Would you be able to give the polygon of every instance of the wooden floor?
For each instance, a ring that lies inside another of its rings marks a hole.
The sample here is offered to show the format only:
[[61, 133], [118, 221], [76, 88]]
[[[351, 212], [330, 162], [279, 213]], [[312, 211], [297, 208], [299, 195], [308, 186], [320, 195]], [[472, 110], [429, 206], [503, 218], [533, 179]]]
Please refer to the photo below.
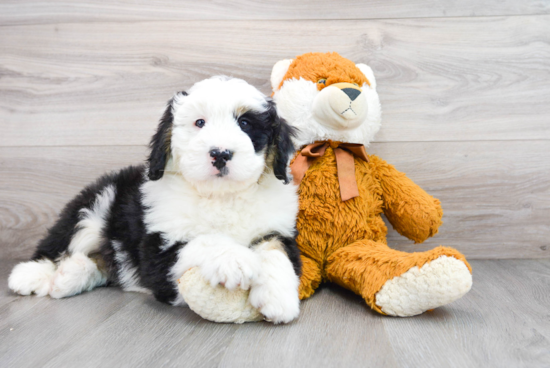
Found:
[[336, 51], [355, 62], [370, 64], [375, 74], [383, 111], [382, 127], [368, 151], [382, 157], [443, 202], [445, 224], [436, 238], [414, 245], [390, 230], [389, 243], [398, 250], [421, 251], [441, 244], [457, 248], [470, 258], [550, 258], [550, 0], [270, 0], [201, 1], [181, 0], [144, 1], [98, 0], [0, 0], [0, 258], [12, 259], [30, 257], [37, 242], [55, 220], [63, 205], [87, 183], [107, 171], [142, 162], [149, 138], [153, 133], [165, 103], [175, 91], [188, 89], [195, 82], [218, 73], [243, 78], [269, 95], [269, 75], [275, 62], [311, 51]]
[[[241, 367], [550, 367], [550, 0], [251, 0], [217, 1], [165, 0], [150, 2], [139, 0], [0, 0], [0, 367], [195, 367], [206, 366]], [[337, 287], [327, 286], [302, 304], [301, 319], [285, 327], [261, 323], [240, 326], [213, 324], [202, 320], [187, 309], [162, 306], [150, 297], [106, 288], [62, 301], [13, 295], [6, 290], [7, 276], [16, 259], [26, 259], [67, 202], [85, 185], [104, 172], [144, 161], [147, 143], [170, 95], [212, 75], [223, 74], [243, 78], [269, 95], [269, 76], [274, 62], [310, 51], [336, 51], [355, 62], [370, 64], [375, 74], [384, 113], [382, 127], [368, 151], [384, 158], [442, 201], [445, 223], [437, 236], [422, 244], [413, 244], [391, 230], [387, 239], [392, 247], [406, 251], [422, 251], [441, 244], [456, 247], [474, 261], [474, 288], [464, 299], [425, 315], [406, 319], [383, 317], [369, 311], [359, 297]]]
[[370, 311], [358, 296], [336, 286], [325, 286], [311, 298], [303, 303], [300, 319], [288, 325], [277, 326], [267, 323], [236, 325], [211, 323], [203, 320], [187, 308], [165, 306], [155, 301], [151, 296], [123, 292], [116, 288], [104, 288], [63, 300], [15, 296], [6, 289], [6, 278], [14, 261], [0, 261], [0, 367], [314, 367], [512, 367], [550, 367], [550, 260], [479, 260], [472, 262], [474, 273], [474, 286], [470, 293], [461, 300], [423, 315], [410, 318], [383, 317]]

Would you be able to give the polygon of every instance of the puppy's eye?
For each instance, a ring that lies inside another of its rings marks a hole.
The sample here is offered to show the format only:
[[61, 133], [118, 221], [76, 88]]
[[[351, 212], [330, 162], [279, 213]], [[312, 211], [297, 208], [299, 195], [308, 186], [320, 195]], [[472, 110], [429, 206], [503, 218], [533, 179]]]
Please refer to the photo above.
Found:
[[324, 79], [319, 79], [317, 83], [320, 84], [325, 85], [326, 83], [326, 79], [322, 78]]
[[203, 119], [198, 119], [197, 121], [196, 119], [195, 126], [196, 126], [200, 128], [204, 127], [205, 123], [205, 120]]
[[238, 123], [242, 130], [243, 129], [244, 129], [250, 126], [250, 122], [248, 120], [244, 119], [240, 119]]

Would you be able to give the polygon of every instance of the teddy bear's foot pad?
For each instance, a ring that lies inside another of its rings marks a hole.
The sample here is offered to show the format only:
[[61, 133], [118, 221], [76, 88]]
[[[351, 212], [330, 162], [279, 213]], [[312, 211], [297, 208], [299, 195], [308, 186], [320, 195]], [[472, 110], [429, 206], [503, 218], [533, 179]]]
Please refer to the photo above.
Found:
[[192, 311], [198, 314], [205, 319], [216, 322], [240, 324], [246, 322], [254, 322], [263, 320], [263, 316], [257, 309], [252, 306], [248, 300], [249, 292], [238, 288], [231, 291], [220, 285], [213, 287], [202, 276], [196, 267], [187, 271], [178, 281], [178, 285], [181, 295]]
[[417, 315], [429, 310], [436, 308], [455, 301], [467, 293], [472, 285], [472, 276], [465, 263], [453, 257], [442, 256], [420, 267], [414, 267], [399, 276], [387, 281], [376, 295], [376, 303], [386, 315], [405, 317]]

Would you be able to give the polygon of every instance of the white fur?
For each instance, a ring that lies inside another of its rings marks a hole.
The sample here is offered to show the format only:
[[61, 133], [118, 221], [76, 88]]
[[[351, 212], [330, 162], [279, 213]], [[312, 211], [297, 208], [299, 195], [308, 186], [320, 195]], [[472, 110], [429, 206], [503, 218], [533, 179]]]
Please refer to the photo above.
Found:
[[176, 244], [176, 243], [165, 236], [163, 236], [163, 242], [160, 248], [162, 252], [163, 252], [169, 249]]
[[375, 77], [372, 68], [371, 68], [367, 65], [362, 63], [358, 63], [357, 65], [356, 63], [356, 67], [360, 69], [361, 71], [365, 76], [369, 82], [371, 87], [372, 88], [376, 89], [377, 85]]
[[119, 241], [113, 240], [111, 243], [115, 251], [115, 258], [118, 265], [118, 277], [121, 288], [126, 291], [130, 291], [146, 293], [151, 293], [151, 291], [141, 286], [140, 285], [137, 268], [132, 264], [127, 252], [122, 250], [122, 246]]
[[75, 253], [68, 257], [62, 259], [59, 264], [50, 286], [49, 295], [53, 298], [62, 298], [67, 297], [91, 290], [98, 286], [106, 284], [108, 278], [98, 268], [95, 262], [82, 253]]
[[287, 72], [289, 67], [293, 61], [293, 59], [285, 59], [277, 62], [274, 66], [272, 70], [271, 77], [271, 82], [272, 90], [277, 90], [286, 73]]
[[[274, 89], [274, 99], [277, 104], [278, 111], [282, 117], [299, 130], [298, 136], [294, 140], [295, 146], [300, 147], [315, 141], [332, 140], [353, 143], [360, 143], [368, 146], [380, 128], [381, 124], [381, 107], [378, 95], [376, 91], [376, 81], [369, 67], [363, 64], [358, 64], [359, 69], [366, 72], [370, 71], [370, 76], [366, 75], [371, 85], [365, 84], [361, 87], [363, 92], [358, 98], [366, 98], [367, 111], [366, 118], [357, 128], [345, 130], [332, 128], [324, 125], [317, 121], [312, 113], [314, 104], [316, 99], [322, 91], [317, 90], [317, 84], [303, 78], [286, 80], [280, 89]], [[278, 70], [277, 75], [282, 72]]]
[[451, 303], [464, 295], [472, 288], [472, 275], [464, 262], [452, 257], [442, 256], [420, 267], [414, 267], [399, 276], [387, 281], [376, 295], [376, 303], [384, 313], [393, 316], [399, 316], [404, 317], [417, 315], [434, 308]]
[[[265, 111], [267, 107], [265, 96], [249, 84], [239, 79], [228, 79], [221, 77], [215, 77], [197, 83], [188, 91], [190, 95], [178, 97], [174, 105], [174, 123], [171, 142], [172, 156], [166, 171], [179, 173], [200, 192], [204, 195], [236, 192], [256, 183], [265, 169], [265, 155], [257, 154], [249, 137], [241, 129], [234, 118], [241, 111], [251, 110], [259, 112]], [[228, 175], [217, 177], [219, 171], [213, 166], [209, 151], [214, 148], [233, 151], [233, 158], [227, 162]], [[199, 128], [194, 124], [199, 118], [206, 121], [204, 128]]]
[[204, 318], [219, 322], [232, 322], [239, 323], [257, 321], [260, 316], [274, 323], [287, 323], [298, 317], [299, 311], [299, 299], [298, 294], [299, 278], [294, 272], [293, 267], [279, 239], [274, 239], [262, 242], [250, 249], [234, 243], [228, 238], [219, 236], [200, 236], [181, 250], [178, 264], [172, 270], [173, 277], [183, 274], [178, 280], [180, 292], [193, 310]]
[[176, 300], [172, 301], [170, 304], [173, 306], [187, 306], [187, 302], [186, 301], [181, 293], [178, 293]]
[[[352, 130], [363, 124], [368, 113], [368, 104], [364, 94], [359, 95], [356, 99], [352, 101], [347, 94], [343, 92], [342, 87], [331, 85], [324, 88], [319, 92], [314, 100], [312, 108], [313, 116], [316, 122], [331, 130], [346, 131]], [[348, 87], [353, 85], [344, 82], [344, 88]]]
[[91, 208], [80, 210], [81, 219], [77, 225], [77, 230], [70, 242], [68, 249], [70, 256], [61, 260], [57, 266], [50, 260], [44, 259], [37, 261], [24, 262], [17, 265], [12, 271], [9, 278], [9, 288], [21, 295], [28, 295], [32, 293], [41, 296], [49, 295], [55, 298], [60, 298], [77, 294], [83, 291], [92, 289], [96, 286], [104, 284], [106, 279], [97, 268], [97, 265], [86, 255], [98, 251], [101, 244], [103, 227], [116, 193], [114, 186], [108, 186], [102, 192], [98, 194]]
[[96, 199], [91, 209], [84, 208], [80, 211], [81, 219], [77, 225], [77, 231], [74, 235], [69, 246], [70, 253], [81, 253], [85, 255], [98, 251], [102, 240], [102, 232], [105, 225], [105, 220], [109, 213], [111, 205], [115, 197], [116, 191], [113, 185], [109, 185], [101, 193], [97, 195]]
[[48, 295], [52, 279], [56, 270], [56, 266], [52, 261], [45, 259], [41, 259], [43, 260], [24, 262], [20, 263], [15, 266], [10, 275], [8, 281], [9, 288], [20, 295], [29, 295], [33, 293], [39, 296], [43, 296]]
[[285, 236], [292, 236], [298, 205], [296, 187], [292, 184], [285, 185], [271, 174], [267, 174], [257, 183], [251, 185], [239, 193], [204, 196], [191, 184], [178, 174], [167, 174], [160, 180], [147, 182], [142, 186], [143, 202], [148, 208], [144, 219], [149, 232], [163, 232], [168, 243], [184, 242], [202, 235], [222, 234], [229, 237], [235, 242], [242, 245], [248, 245], [257, 237], [274, 230]]
[[114, 186], [110, 185], [105, 188], [97, 196], [90, 210], [85, 208], [80, 211], [81, 219], [77, 225], [77, 231], [72, 238], [68, 248], [70, 255], [60, 260], [56, 271], [52, 278], [49, 293], [52, 298], [62, 298], [72, 296], [85, 291], [89, 291], [98, 286], [106, 284], [108, 278], [98, 268], [96, 263], [88, 257], [89, 254], [99, 251], [103, 239], [102, 233], [105, 226], [105, 222], [110, 210], [111, 205], [114, 200], [116, 193]]
[[249, 297], [250, 304], [258, 309], [264, 315], [266, 319], [275, 323], [287, 323], [298, 317], [299, 313], [299, 299], [298, 294], [299, 280], [298, 276], [294, 273], [292, 265], [278, 240], [272, 240], [258, 245], [255, 250], [259, 256], [261, 261], [261, 268], [258, 277], [253, 281]]
[[[211, 285], [223, 284], [227, 289], [250, 289], [253, 284], [258, 290], [256, 300], [274, 322], [286, 322], [296, 317], [297, 288], [294, 284], [296, 277], [288, 259], [282, 252], [273, 253], [274, 259], [266, 262], [264, 255], [249, 249], [252, 241], [273, 231], [287, 237], [293, 237], [298, 206], [297, 188], [292, 184], [285, 185], [273, 175], [266, 158], [270, 152], [256, 152], [250, 138], [240, 128], [234, 117], [248, 110], [263, 112], [269, 107], [264, 95], [242, 80], [215, 77], [195, 84], [189, 91], [189, 95], [176, 95], [172, 111], [174, 119], [171, 135], [171, 152], [162, 178], [155, 181], [146, 180], [140, 188], [145, 209], [144, 220], [147, 233], [161, 232], [163, 239], [161, 251], [166, 251], [176, 244], [187, 243], [178, 253], [176, 262], [170, 272], [172, 282], [177, 290], [177, 280], [190, 268], [197, 267]], [[109, 186], [98, 195], [91, 209], [83, 209], [77, 230], [70, 243], [66, 258], [60, 259], [57, 272], [52, 262], [43, 265], [35, 263], [17, 265], [12, 275], [10, 286], [14, 291], [48, 293], [55, 298], [67, 297], [106, 283], [106, 276], [87, 255], [99, 251], [107, 217], [116, 194], [114, 186]], [[138, 281], [136, 269], [130, 262], [129, 256], [117, 241], [111, 240], [119, 270], [119, 281], [125, 290], [144, 291]], [[228, 173], [220, 178], [218, 170], [213, 167], [209, 152], [214, 148], [234, 151], [231, 161], [227, 161]], [[30, 269], [32, 282], [42, 280], [37, 287], [26, 279], [26, 269]], [[181, 295], [171, 304], [186, 305]], [[207, 122], [202, 129], [195, 125], [198, 118]], [[269, 291], [281, 296], [283, 300], [273, 297]], [[262, 294], [260, 290], [265, 284], [266, 292]], [[289, 285], [289, 291], [282, 292]]]
[[194, 267], [199, 267], [201, 273], [206, 280], [213, 286], [220, 284], [224, 285], [227, 289], [232, 290], [238, 287], [244, 290], [249, 289], [253, 279], [257, 278], [260, 271], [260, 259], [252, 250], [245, 245], [237, 243], [229, 237], [222, 235], [201, 235], [192, 240], [181, 249], [178, 255], [178, 260], [171, 270], [171, 274], [175, 283], [188, 270]]
[[[146, 181], [141, 188], [143, 203], [146, 207], [144, 222], [149, 233], [160, 232], [164, 238], [163, 251], [180, 242], [188, 242], [178, 253], [178, 260], [171, 270], [171, 278], [176, 288], [178, 279], [190, 268], [199, 267], [201, 275], [213, 286], [220, 284], [231, 290], [239, 287], [246, 291], [259, 278], [262, 265], [262, 258], [249, 248], [253, 240], [270, 232], [278, 232], [283, 236], [292, 237], [298, 208], [297, 188], [292, 184], [285, 185], [273, 175], [267, 167], [265, 152], [256, 153], [250, 139], [235, 122], [235, 115], [244, 108], [260, 112], [266, 109], [265, 96], [243, 81], [214, 78], [196, 84], [189, 92], [189, 96], [180, 96], [175, 103], [170, 159], [163, 177], [156, 181]], [[219, 178], [208, 153], [213, 147], [234, 150], [234, 157], [228, 162], [229, 174]], [[277, 270], [282, 289], [288, 280], [296, 277], [291, 266]], [[285, 313], [277, 306], [271, 308], [279, 312], [273, 314], [273, 321], [288, 321], [297, 315], [296, 311]], [[207, 122], [203, 128], [197, 128], [194, 124], [197, 119], [203, 119]], [[269, 310], [269, 304], [277, 301], [263, 298], [264, 309]], [[290, 292], [298, 299], [297, 288], [291, 288]], [[172, 304], [185, 304], [184, 298], [180, 298]], [[267, 284], [272, 288], [276, 289], [275, 285]]]

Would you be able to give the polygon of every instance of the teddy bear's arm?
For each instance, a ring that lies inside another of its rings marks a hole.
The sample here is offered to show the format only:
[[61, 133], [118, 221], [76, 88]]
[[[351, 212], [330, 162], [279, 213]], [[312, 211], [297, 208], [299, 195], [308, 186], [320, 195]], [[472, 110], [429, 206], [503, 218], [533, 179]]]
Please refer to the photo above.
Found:
[[375, 175], [378, 179], [381, 185], [384, 205], [384, 212], [387, 218], [397, 232], [417, 243], [421, 243], [438, 232], [438, 228], [442, 223], [442, 219], [443, 212], [439, 200], [433, 197], [427, 193], [404, 174], [377, 156], [371, 155], [370, 160]]

